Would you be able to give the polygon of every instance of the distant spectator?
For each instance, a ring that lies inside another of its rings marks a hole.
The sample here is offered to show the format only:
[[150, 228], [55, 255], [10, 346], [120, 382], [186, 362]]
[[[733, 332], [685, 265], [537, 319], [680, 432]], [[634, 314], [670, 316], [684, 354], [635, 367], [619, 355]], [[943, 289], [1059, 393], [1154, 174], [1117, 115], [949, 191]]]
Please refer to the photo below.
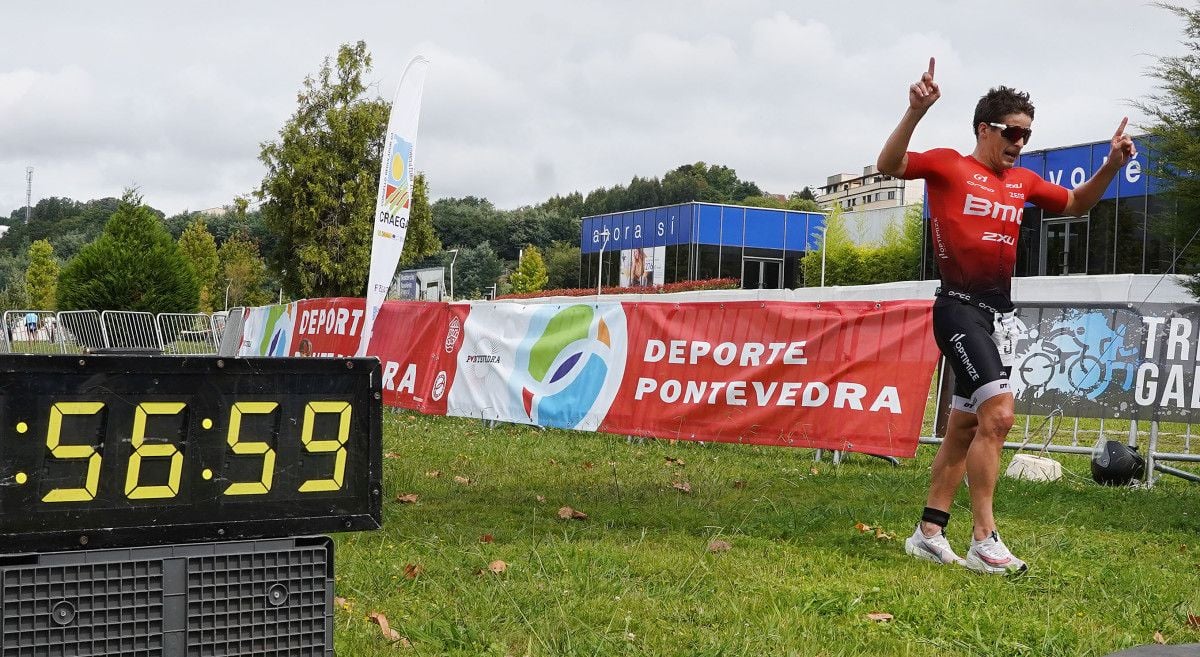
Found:
[[28, 339], [31, 341], [35, 340], [38, 327], [38, 315], [34, 312], [28, 312], [25, 317], [25, 321], [28, 334]]

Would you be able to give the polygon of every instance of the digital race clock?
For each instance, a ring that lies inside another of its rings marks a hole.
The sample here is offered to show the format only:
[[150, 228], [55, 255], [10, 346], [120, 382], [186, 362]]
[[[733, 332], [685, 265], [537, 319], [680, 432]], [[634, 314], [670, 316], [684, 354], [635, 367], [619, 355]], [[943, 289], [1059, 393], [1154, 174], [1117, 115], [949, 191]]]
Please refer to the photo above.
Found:
[[0, 356], [0, 545], [5, 551], [124, 546], [291, 535], [379, 528], [381, 519], [381, 415], [379, 363], [376, 359], [104, 356], [4, 356]]

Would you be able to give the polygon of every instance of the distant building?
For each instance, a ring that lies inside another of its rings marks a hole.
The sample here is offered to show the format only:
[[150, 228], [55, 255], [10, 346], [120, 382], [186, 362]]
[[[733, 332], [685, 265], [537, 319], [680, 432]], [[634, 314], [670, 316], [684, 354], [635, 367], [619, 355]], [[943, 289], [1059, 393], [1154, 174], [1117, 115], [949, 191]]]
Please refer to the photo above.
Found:
[[801, 260], [807, 253], [819, 249], [827, 216], [821, 213], [696, 202], [583, 217], [581, 223], [581, 287], [595, 288], [601, 282], [606, 286], [636, 286], [663, 285], [681, 281], [717, 278], [739, 278], [744, 289], [769, 289], [792, 288], [802, 285]]
[[880, 173], [875, 165], [869, 165], [864, 167], [861, 175], [842, 173], [829, 176], [825, 185], [819, 189], [820, 193], [816, 195], [816, 202], [823, 208], [830, 209], [837, 207], [847, 211], [857, 211], [904, 206], [922, 202], [924, 194], [924, 180], [904, 180]]

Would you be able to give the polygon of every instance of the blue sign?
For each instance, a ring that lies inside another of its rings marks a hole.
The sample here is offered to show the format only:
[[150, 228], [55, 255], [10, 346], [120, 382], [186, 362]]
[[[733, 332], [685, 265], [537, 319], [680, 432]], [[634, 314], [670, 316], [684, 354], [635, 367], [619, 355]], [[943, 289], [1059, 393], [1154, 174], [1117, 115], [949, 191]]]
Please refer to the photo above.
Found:
[[[1091, 178], [1105, 162], [1110, 149], [1109, 141], [1025, 153], [1021, 155], [1017, 165], [1031, 170], [1050, 182], [1073, 190]], [[1138, 154], [1118, 172], [1103, 194], [1102, 199], [1126, 198], [1154, 193], [1157, 189], [1157, 181], [1150, 181], [1148, 140], [1144, 137], [1134, 138]]]
[[581, 249], [583, 253], [686, 244], [700, 244], [798, 251], [812, 250], [819, 246], [820, 230], [825, 220], [825, 214], [705, 203], [687, 203], [676, 205], [585, 217], [581, 221]]

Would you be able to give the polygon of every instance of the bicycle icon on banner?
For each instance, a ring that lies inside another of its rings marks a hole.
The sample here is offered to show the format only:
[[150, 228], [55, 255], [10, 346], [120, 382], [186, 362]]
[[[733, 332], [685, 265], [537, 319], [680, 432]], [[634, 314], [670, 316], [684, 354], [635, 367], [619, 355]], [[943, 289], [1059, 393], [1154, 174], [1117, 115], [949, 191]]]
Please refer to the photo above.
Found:
[[1104, 312], [1088, 312], [1074, 317], [1063, 317], [1053, 323], [1050, 329], [1039, 335], [1038, 329], [1026, 329], [1024, 333], [1031, 342], [1028, 349], [1017, 358], [1014, 381], [1015, 392], [1019, 398], [1031, 391], [1034, 397], [1040, 397], [1051, 390], [1094, 401], [1112, 385], [1116, 376], [1123, 371], [1122, 390], [1127, 391], [1132, 389], [1138, 364], [1136, 356], [1140, 350], [1135, 346], [1126, 346], [1127, 327], [1123, 323], [1111, 328]]

